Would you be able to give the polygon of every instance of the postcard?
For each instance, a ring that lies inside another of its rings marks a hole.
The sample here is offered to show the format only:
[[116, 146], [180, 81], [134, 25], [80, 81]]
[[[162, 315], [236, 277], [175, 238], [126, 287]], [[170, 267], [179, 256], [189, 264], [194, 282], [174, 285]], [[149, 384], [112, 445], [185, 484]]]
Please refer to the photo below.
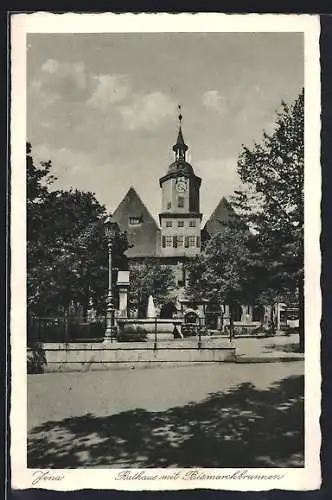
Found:
[[128, 490], [170, 490], [206, 488], [220, 490], [312, 490], [320, 487], [320, 328], [321, 306], [320, 275], [320, 104], [319, 17], [311, 15], [141, 14], [55, 14], [38, 12], [11, 15], [11, 202], [10, 225], [11, 253], [11, 305], [10, 320], [12, 397], [10, 414], [12, 487], [17, 489], [40, 488], [54, 490], [105, 489]]

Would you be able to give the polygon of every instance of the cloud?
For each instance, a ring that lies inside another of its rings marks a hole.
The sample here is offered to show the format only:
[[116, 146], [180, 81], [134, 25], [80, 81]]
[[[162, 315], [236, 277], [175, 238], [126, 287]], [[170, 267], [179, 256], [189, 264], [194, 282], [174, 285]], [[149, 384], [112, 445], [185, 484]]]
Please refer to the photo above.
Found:
[[53, 105], [56, 101], [60, 100], [60, 94], [56, 92], [52, 89], [46, 87], [44, 82], [41, 78], [31, 80], [31, 92], [30, 96], [32, 105], [36, 105], [41, 108], [45, 109]]
[[71, 81], [78, 89], [82, 90], [86, 89], [88, 85], [89, 75], [83, 62], [60, 62], [53, 59], [48, 59], [40, 68], [42, 74], [43, 74], [45, 83], [55, 81], [59, 82], [62, 81]]
[[92, 78], [95, 87], [91, 96], [86, 103], [93, 107], [103, 109], [126, 98], [129, 92], [129, 83], [128, 78], [124, 75], [118, 75], [101, 74], [97, 75], [93, 75]]
[[203, 93], [202, 100], [203, 104], [207, 109], [211, 109], [215, 111], [220, 114], [224, 114], [226, 111], [226, 101], [225, 97], [221, 96], [217, 90], [210, 90]]
[[39, 68], [31, 81], [30, 88], [31, 96], [35, 107], [41, 106], [43, 108], [51, 107], [56, 101], [61, 100], [62, 104], [72, 104], [76, 102], [82, 104], [86, 104], [94, 109], [103, 110], [125, 99], [129, 93], [130, 87], [129, 80], [126, 75], [112, 74], [97, 74], [89, 71], [83, 62], [74, 62], [58, 61], [54, 59], [47, 59]]
[[[130, 178], [131, 170], [129, 163], [99, 161], [100, 159], [95, 152], [86, 152], [77, 150], [67, 147], [55, 148], [46, 143], [42, 143], [32, 147], [32, 155], [36, 162], [52, 160], [52, 173], [58, 178], [50, 188], [67, 190], [72, 188], [96, 193], [96, 197], [100, 203], [106, 205], [111, 212], [117, 207], [121, 200], [123, 195], [129, 188], [128, 179]], [[110, 185], [113, 183], [116, 176], [116, 189], [110, 189]], [[142, 180], [145, 186], [146, 181]]]
[[77, 100], [82, 92], [87, 92], [91, 78], [83, 62], [78, 62], [71, 63], [65, 62], [60, 62], [53, 59], [47, 59], [35, 74], [30, 84], [31, 102], [35, 108], [41, 107], [43, 109], [49, 108], [60, 101], [73, 101]]
[[126, 129], [133, 130], [141, 128], [149, 129], [162, 124], [175, 114], [176, 104], [168, 95], [158, 91], [154, 91], [143, 96], [136, 96], [136, 97], [131, 104], [119, 108]]
[[59, 62], [53, 59], [48, 59], [41, 67], [41, 71], [48, 73], [54, 73], [58, 70], [59, 66]]
[[56, 148], [49, 147], [47, 144], [40, 144], [33, 147], [32, 153], [37, 162], [51, 160], [52, 162], [55, 175], [62, 178], [68, 176], [68, 172], [72, 177], [78, 176], [85, 172], [90, 172], [93, 165], [92, 157], [87, 153], [76, 151], [66, 147]]
[[[113, 109], [118, 121], [119, 113], [125, 130], [151, 129], [162, 124], [175, 115], [176, 104], [168, 94], [156, 90], [145, 94], [132, 91], [130, 80], [126, 74], [97, 74], [88, 70], [83, 62], [69, 62], [50, 59], [45, 60], [35, 73], [30, 83], [30, 106], [37, 113], [46, 109], [49, 110], [54, 104], [59, 106], [53, 110], [57, 115], [61, 114], [65, 116], [76, 116], [79, 110], [84, 110], [86, 106], [96, 111], [107, 111], [108, 116]], [[75, 108], [76, 103], [79, 107]]]

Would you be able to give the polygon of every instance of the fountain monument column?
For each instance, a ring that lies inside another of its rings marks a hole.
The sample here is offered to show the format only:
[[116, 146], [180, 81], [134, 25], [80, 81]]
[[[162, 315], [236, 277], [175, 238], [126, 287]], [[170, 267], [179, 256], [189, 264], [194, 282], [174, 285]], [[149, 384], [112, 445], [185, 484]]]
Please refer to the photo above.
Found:
[[117, 281], [117, 285], [119, 292], [119, 318], [127, 318], [128, 316], [128, 289], [130, 284], [129, 279], [129, 271], [118, 271]]

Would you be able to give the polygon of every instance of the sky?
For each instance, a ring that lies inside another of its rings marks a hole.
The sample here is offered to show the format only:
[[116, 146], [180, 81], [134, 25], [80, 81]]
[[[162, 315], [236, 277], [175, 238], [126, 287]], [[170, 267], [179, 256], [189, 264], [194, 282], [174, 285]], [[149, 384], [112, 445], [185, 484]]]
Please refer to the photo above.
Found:
[[243, 144], [250, 147], [254, 141], [261, 141], [263, 131], [271, 131], [282, 100], [293, 103], [304, 83], [303, 35], [299, 33], [104, 33], [100, 34], [29, 34], [27, 41], [27, 140], [31, 141], [33, 154], [37, 161], [52, 160], [53, 172], [58, 179], [53, 187], [61, 189], [77, 188], [94, 192], [98, 200], [112, 213], [132, 185], [155, 218], [161, 209], [161, 194], [158, 181], [173, 160], [172, 146], [175, 142], [178, 130], [177, 107], [181, 103], [183, 117], [182, 126], [184, 138], [189, 147], [188, 158], [198, 176], [202, 177], [201, 198], [201, 210], [206, 220], [223, 196], [229, 197], [240, 183], [235, 166]]

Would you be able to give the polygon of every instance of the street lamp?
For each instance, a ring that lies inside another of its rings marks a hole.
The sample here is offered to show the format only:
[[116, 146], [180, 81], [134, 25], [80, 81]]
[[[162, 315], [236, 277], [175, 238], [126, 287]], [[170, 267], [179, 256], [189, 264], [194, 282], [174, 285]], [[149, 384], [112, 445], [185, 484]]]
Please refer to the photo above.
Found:
[[117, 224], [112, 221], [112, 217], [110, 214], [105, 221], [105, 234], [107, 238], [108, 246], [108, 287], [107, 304], [106, 321], [106, 325], [105, 340], [110, 340], [112, 341], [114, 325], [114, 310], [112, 288], [112, 252], [113, 238], [116, 232]]

